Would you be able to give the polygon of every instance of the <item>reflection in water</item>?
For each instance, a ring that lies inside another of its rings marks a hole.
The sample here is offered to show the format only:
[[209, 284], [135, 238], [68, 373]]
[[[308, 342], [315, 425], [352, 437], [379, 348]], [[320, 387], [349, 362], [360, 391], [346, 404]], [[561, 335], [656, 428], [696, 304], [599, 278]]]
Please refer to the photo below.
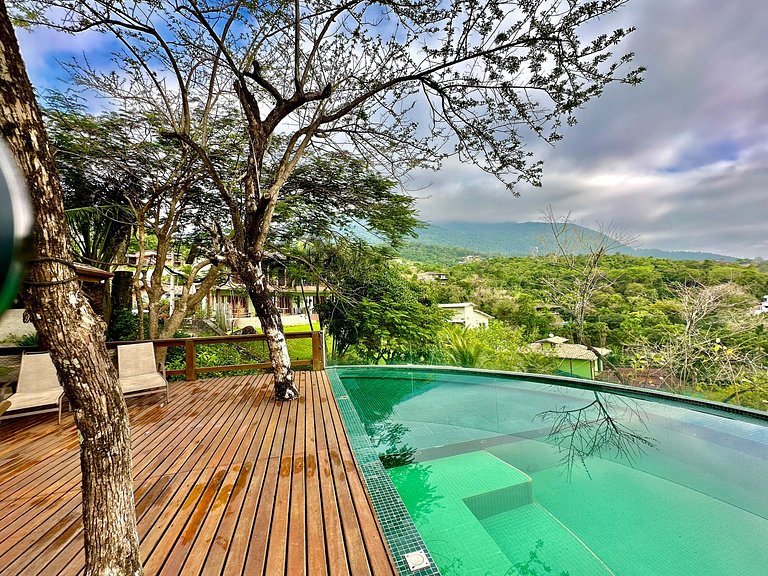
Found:
[[413, 463], [416, 449], [404, 446], [379, 454], [379, 458], [385, 469], [388, 469], [403, 466]]
[[416, 520], [428, 515], [443, 496], [438, 494], [437, 488], [430, 481], [430, 466], [423, 464], [414, 465], [390, 469], [390, 475], [395, 486], [411, 488], [400, 492], [403, 501], [411, 517]]
[[[545, 544], [542, 539], [537, 540], [533, 550], [529, 551], [529, 556], [526, 561], [515, 564], [506, 574], [510, 576], [538, 576], [552, 573], [552, 568], [539, 557], [539, 553]], [[565, 571], [560, 571], [557, 576], [569, 576], [569, 572]]]
[[[403, 438], [409, 430], [405, 425], [399, 423], [381, 422], [370, 426], [367, 431], [374, 445], [378, 450], [380, 459], [385, 468], [390, 468], [407, 465], [413, 462], [414, 456], [417, 450], [403, 443]], [[381, 448], [382, 446], [386, 448], [382, 452]]]
[[624, 460], [632, 465], [644, 454], [646, 449], [656, 447], [656, 441], [642, 432], [648, 432], [643, 413], [636, 402], [614, 395], [609, 396], [594, 390], [594, 400], [580, 408], [561, 408], [538, 413], [537, 418], [553, 424], [547, 438], [559, 447], [564, 454], [561, 463], [565, 466], [569, 479], [576, 464], [580, 465], [589, 476], [586, 460], [591, 457], [612, 456]]
[[356, 379], [350, 379], [345, 383], [356, 410], [360, 416], [367, 434], [378, 453], [380, 459], [386, 469], [412, 464], [417, 450], [402, 441], [410, 429], [401, 423], [395, 423], [390, 420], [395, 406], [431, 390], [439, 383], [435, 374], [423, 374], [401, 373], [387, 378], [377, 371], [374, 376], [365, 377], [365, 372], [358, 372]]

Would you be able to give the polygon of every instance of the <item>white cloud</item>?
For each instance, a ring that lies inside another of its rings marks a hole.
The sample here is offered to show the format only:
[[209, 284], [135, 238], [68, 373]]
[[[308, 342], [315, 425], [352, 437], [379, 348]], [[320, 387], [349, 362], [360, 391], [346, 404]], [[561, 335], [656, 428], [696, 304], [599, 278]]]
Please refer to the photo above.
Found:
[[[424, 219], [433, 221], [460, 220], [495, 222], [536, 220], [550, 203], [557, 214], [569, 213], [586, 225], [611, 222], [639, 236], [644, 246], [672, 249], [705, 250], [735, 255], [768, 257], [768, 236], [765, 232], [768, 174], [768, 41], [764, 26], [768, 19], [768, 4], [763, 0], [742, 0], [738, 3], [719, 0], [633, 0], [608, 24], [638, 27], [621, 49], [636, 52], [636, 63], [648, 66], [645, 81], [639, 87], [610, 86], [600, 99], [589, 103], [579, 114], [579, 122], [554, 149], [534, 141], [529, 147], [546, 161], [542, 188], [520, 185], [517, 199], [492, 177], [450, 158], [439, 173], [414, 172], [410, 188], [430, 187], [415, 192]], [[105, 62], [112, 47], [110, 39], [94, 32], [73, 36], [37, 28], [33, 33], [18, 31], [23, 54], [34, 83], [52, 85], [62, 73], [56, 61], [83, 54]]]
[[638, 236], [643, 246], [682, 250], [704, 250], [746, 257], [768, 257], [765, 222], [768, 211], [768, 69], [768, 38], [763, 27], [768, 18], [768, 5], [761, 0], [728, 3], [717, 0], [647, 1], [629, 3], [621, 19], [638, 26], [627, 47], [636, 52], [636, 62], [649, 67], [645, 82], [637, 87], [611, 86], [601, 98], [588, 104], [579, 117], [579, 122], [554, 149], [535, 143], [530, 147], [546, 160], [542, 189], [520, 186], [521, 198], [511, 197], [496, 180], [452, 160], [437, 174], [421, 172], [414, 175], [415, 184], [432, 183], [430, 197], [419, 202], [425, 219], [434, 221], [461, 220], [494, 222], [536, 220], [549, 203], [557, 214], [569, 213], [586, 225], [611, 222]]
[[104, 35], [94, 31], [90, 31], [72, 35], [42, 27], [31, 30], [17, 29], [16, 33], [22, 55], [33, 84], [38, 84], [50, 87], [65, 75], [59, 64], [60, 61], [67, 61], [74, 57], [80, 57], [84, 55], [93, 60], [102, 61], [108, 58], [112, 41]]

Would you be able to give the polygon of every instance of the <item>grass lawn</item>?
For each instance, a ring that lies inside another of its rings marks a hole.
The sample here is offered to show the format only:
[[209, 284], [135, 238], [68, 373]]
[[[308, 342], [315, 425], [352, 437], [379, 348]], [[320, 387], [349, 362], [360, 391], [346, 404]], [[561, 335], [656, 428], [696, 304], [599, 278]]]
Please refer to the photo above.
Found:
[[[312, 343], [310, 338], [303, 338], [301, 339], [291, 339], [287, 340], [288, 349], [291, 360], [310, 360], [312, 357]], [[311, 330], [308, 323], [303, 325], [285, 326], [283, 330], [287, 333], [298, 332], [308, 332]], [[268, 356], [266, 342], [255, 342], [251, 345], [263, 354], [266, 362]], [[330, 336], [326, 336], [326, 348], [330, 350], [332, 340]], [[256, 330], [261, 334], [261, 330]]]

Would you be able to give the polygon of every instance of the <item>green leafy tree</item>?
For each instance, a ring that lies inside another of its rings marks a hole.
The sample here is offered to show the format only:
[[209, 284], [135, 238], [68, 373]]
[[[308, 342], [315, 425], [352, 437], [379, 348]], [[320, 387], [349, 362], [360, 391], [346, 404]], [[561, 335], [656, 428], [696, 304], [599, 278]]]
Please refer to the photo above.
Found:
[[[125, 100], [120, 110], [91, 115], [76, 97], [55, 92], [50, 99], [47, 117], [54, 136], [57, 164], [61, 169], [71, 234], [80, 254], [86, 261], [107, 268], [123, 263], [128, 237], [133, 230], [139, 256], [134, 277], [134, 291], [137, 302], [142, 302], [145, 293], [149, 301], [148, 334], [150, 338], [171, 337], [186, 316], [194, 310], [217, 279], [220, 259], [215, 256], [197, 259], [187, 274], [179, 275], [179, 294], [172, 311], [163, 318], [160, 312], [165, 292], [163, 280], [167, 275], [166, 258], [174, 252], [174, 244], [203, 236], [203, 225], [222, 217], [218, 202], [213, 202], [205, 173], [190, 150], [176, 141], [157, 137], [157, 126], [153, 117], [136, 113]], [[149, 269], [143, 265], [149, 236], [156, 255], [154, 265]], [[144, 338], [143, 305], [139, 305], [138, 338]]]
[[281, 189], [273, 218], [271, 244], [285, 251], [295, 242], [326, 238], [342, 235], [349, 237], [366, 234], [370, 239], [397, 246], [403, 238], [415, 235], [414, 229], [421, 225], [416, 216], [413, 197], [398, 190], [398, 182], [373, 170], [367, 162], [346, 152], [337, 154], [309, 155], [299, 164]]
[[487, 328], [472, 330], [472, 336], [483, 343], [483, 353], [479, 367], [487, 369], [515, 371], [542, 374], [550, 374], [555, 372], [557, 368], [557, 360], [549, 356], [532, 351], [528, 348], [529, 338], [521, 327], [511, 326], [500, 321], [492, 320]]
[[421, 224], [417, 219], [412, 197], [397, 190], [397, 182], [383, 176], [371, 169], [361, 160], [345, 154], [307, 157], [296, 169], [281, 192], [275, 212], [271, 245], [275, 252], [268, 266], [272, 273], [284, 274], [300, 286], [305, 303], [304, 283], [308, 282], [315, 287], [315, 302], [320, 301], [320, 286], [330, 287], [335, 279], [327, 273], [329, 259], [336, 251], [335, 239], [346, 239], [347, 243], [356, 241], [359, 236], [365, 236], [368, 241], [380, 241], [396, 247], [403, 237], [414, 235], [413, 229]]
[[338, 358], [351, 354], [371, 363], [406, 361], [429, 353], [439, 340], [439, 333], [445, 320], [445, 313], [439, 308], [420, 301], [420, 294], [382, 252], [362, 244], [342, 246], [328, 263], [334, 268], [328, 272], [332, 277], [333, 295], [317, 308], [323, 323], [334, 340], [333, 355]]
[[85, 105], [77, 99], [58, 92], [48, 94], [45, 111], [46, 127], [50, 135], [57, 167], [61, 177], [69, 235], [76, 255], [86, 264], [110, 271], [123, 256], [135, 222], [129, 205], [140, 184], [136, 177], [127, 170], [114, 170], [112, 160], [123, 147], [120, 141], [114, 146], [107, 145], [113, 132], [124, 133], [124, 130], [115, 130], [126, 121], [113, 113], [100, 118], [88, 114]]

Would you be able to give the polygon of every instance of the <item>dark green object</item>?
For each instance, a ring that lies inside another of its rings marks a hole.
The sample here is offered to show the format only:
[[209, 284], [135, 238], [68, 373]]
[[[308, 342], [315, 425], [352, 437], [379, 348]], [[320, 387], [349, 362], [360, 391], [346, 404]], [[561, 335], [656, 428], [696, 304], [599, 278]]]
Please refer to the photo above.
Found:
[[10, 305], [14, 299], [24, 275], [24, 264], [30, 243], [33, 219], [25, 185], [19, 175], [11, 155], [4, 143], [0, 140], [0, 313], [4, 312]]

